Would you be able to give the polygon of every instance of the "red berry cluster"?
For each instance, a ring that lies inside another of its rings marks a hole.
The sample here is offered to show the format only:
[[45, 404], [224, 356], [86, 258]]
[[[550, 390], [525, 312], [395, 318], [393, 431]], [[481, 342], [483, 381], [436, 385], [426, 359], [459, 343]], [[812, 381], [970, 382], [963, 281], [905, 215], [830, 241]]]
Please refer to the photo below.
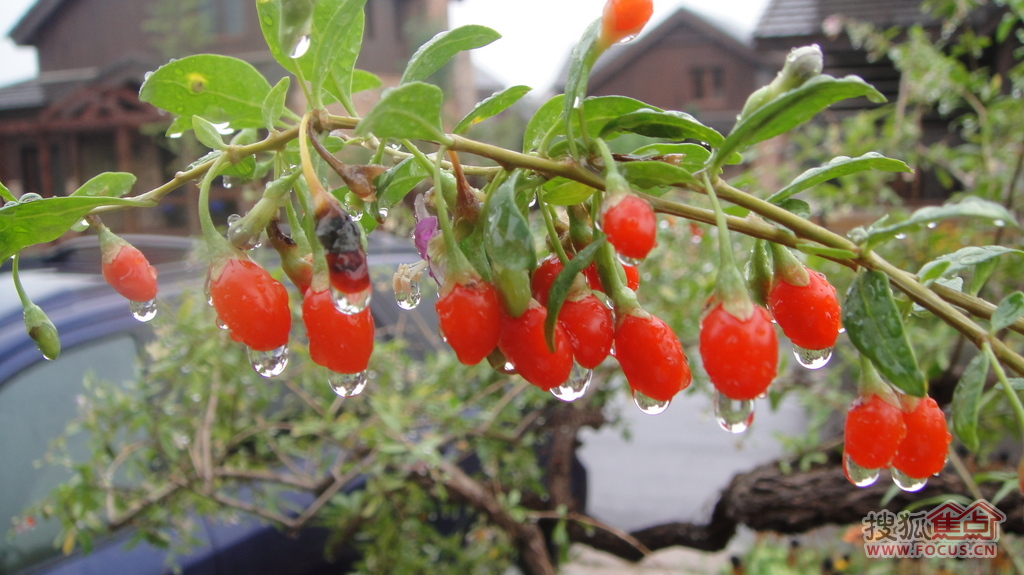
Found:
[[916, 490], [923, 486], [928, 477], [940, 472], [945, 465], [949, 445], [953, 436], [948, 432], [944, 413], [930, 396], [917, 400], [906, 399], [902, 408], [876, 394], [856, 399], [849, 409], [844, 432], [844, 468], [851, 482], [863, 486], [873, 482], [879, 468], [891, 467], [898, 484], [905, 489]]

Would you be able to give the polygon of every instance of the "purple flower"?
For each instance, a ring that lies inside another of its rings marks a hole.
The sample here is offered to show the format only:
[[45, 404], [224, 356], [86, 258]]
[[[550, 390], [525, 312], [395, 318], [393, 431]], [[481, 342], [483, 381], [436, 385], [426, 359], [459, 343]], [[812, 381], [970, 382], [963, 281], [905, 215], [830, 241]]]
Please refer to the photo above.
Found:
[[414, 244], [418, 252], [422, 259], [429, 261], [428, 248], [428, 242], [438, 231], [438, 221], [436, 216], [429, 216], [418, 221], [415, 226], [413, 233]]

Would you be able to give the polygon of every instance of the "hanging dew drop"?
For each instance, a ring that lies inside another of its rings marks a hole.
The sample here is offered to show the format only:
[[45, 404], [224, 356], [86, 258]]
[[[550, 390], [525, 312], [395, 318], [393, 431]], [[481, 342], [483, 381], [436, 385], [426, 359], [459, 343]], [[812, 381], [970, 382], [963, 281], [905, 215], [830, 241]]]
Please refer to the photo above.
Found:
[[75, 232], [82, 232], [86, 231], [89, 227], [88, 223], [84, 218], [71, 227], [71, 230]]
[[819, 369], [827, 365], [832, 356], [833, 348], [830, 347], [822, 350], [812, 350], [804, 349], [794, 345], [793, 352], [799, 364], [805, 368], [814, 370]]
[[854, 462], [848, 456], [844, 454], [843, 461], [843, 467], [844, 473], [848, 480], [854, 485], [858, 487], [866, 487], [875, 483], [879, 477], [880, 469], [867, 469], [860, 466]]
[[632, 258], [628, 257], [616, 252], [616, 255], [619, 262], [626, 266], [638, 266], [643, 260], [639, 258]]
[[340, 311], [348, 315], [354, 315], [359, 313], [366, 309], [370, 302], [372, 294], [372, 289], [367, 289], [361, 292], [349, 294], [331, 287], [335, 302], [335, 307]]
[[310, 35], [302, 35], [296, 42], [292, 49], [290, 56], [293, 59], [301, 58], [308, 50], [311, 44], [311, 40]]
[[640, 411], [648, 415], [657, 415], [663, 413], [670, 405], [670, 400], [659, 401], [645, 395], [633, 389], [633, 401]]
[[328, 379], [328, 383], [336, 395], [343, 398], [348, 398], [357, 396], [363, 392], [368, 382], [368, 372], [366, 370], [353, 374], [349, 374], [331, 373]]
[[227, 330], [229, 328], [219, 316], [216, 320], [216, 324], [219, 329], [223, 330]]
[[754, 405], [753, 400], [734, 400], [716, 391], [714, 402], [716, 420], [722, 429], [735, 434], [742, 433], [747, 430], [753, 421], [754, 415]]
[[408, 283], [408, 291], [399, 291], [395, 293], [397, 305], [404, 310], [413, 310], [418, 306], [422, 298], [420, 286], [418, 282], [413, 281]]
[[574, 362], [573, 367], [568, 380], [561, 385], [550, 390], [555, 397], [566, 402], [572, 402], [584, 396], [592, 380], [593, 371], [582, 367]]
[[902, 240], [907, 238], [907, 235], [904, 233], [898, 233], [893, 237], [898, 240]]
[[129, 305], [132, 314], [135, 319], [141, 322], [147, 322], [153, 319], [157, 314], [156, 299], [145, 302], [130, 301]]
[[929, 229], [936, 229], [938, 225], [937, 222], [929, 222], [926, 227]]
[[1006, 225], [1004, 220], [1000, 219], [997, 219], [993, 221], [993, 225], [996, 227], [1003, 227]]
[[913, 478], [895, 468], [891, 468], [890, 470], [893, 481], [901, 490], [908, 492], [914, 492], [919, 491], [927, 485], [928, 478]]
[[274, 377], [281, 374], [287, 365], [289, 357], [288, 345], [284, 345], [276, 349], [268, 351], [258, 351], [249, 349], [248, 354], [250, 362], [255, 371], [262, 376], [267, 378]]

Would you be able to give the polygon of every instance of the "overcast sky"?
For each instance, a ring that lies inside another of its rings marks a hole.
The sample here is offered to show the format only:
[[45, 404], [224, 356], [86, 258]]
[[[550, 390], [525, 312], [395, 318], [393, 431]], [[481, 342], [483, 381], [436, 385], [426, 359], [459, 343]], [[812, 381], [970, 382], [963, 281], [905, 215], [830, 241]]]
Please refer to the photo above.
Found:
[[[473, 23], [489, 26], [503, 35], [502, 39], [489, 46], [474, 52], [473, 58], [478, 66], [503, 83], [509, 85], [524, 84], [540, 89], [549, 88], [572, 46], [589, 23], [600, 16], [605, 0], [518, 0], [511, 2], [492, 0], [461, 0], [452, 3], [451, 22], [453, 26]], [[768, 0], [718, 0], [714, 2], [691, 0], [655, 0], [654, 22], [665, 18], [681, 6], [685, 6], [728, 28], [736, 35], [748, 35], [755, 25]], [[0, 0], [0, 31], [5, 35], [0, 44], [0, 87], [33, 77], [36, 73], [36, 59], [33, 49], [18, 47], [5, 36], [36, 0]]]

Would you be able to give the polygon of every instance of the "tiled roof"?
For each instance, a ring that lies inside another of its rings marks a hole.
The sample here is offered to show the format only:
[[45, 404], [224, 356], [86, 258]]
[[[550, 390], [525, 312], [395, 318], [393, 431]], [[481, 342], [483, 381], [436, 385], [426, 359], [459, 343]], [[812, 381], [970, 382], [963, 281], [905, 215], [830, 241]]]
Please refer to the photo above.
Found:
[[23, 82], [0, 88], [0, 111], [42, 107], [46, 104], [45, 93], [42, 84], [36, 79]]
[[881, 26], [903, 26], [931, 20], [922, 13], [920, 0], [772, 0], [762, 16], [754, 32], [755, 38], [815, 35], [821, 32], [822, 21], [829, 16], [838, 15]]

